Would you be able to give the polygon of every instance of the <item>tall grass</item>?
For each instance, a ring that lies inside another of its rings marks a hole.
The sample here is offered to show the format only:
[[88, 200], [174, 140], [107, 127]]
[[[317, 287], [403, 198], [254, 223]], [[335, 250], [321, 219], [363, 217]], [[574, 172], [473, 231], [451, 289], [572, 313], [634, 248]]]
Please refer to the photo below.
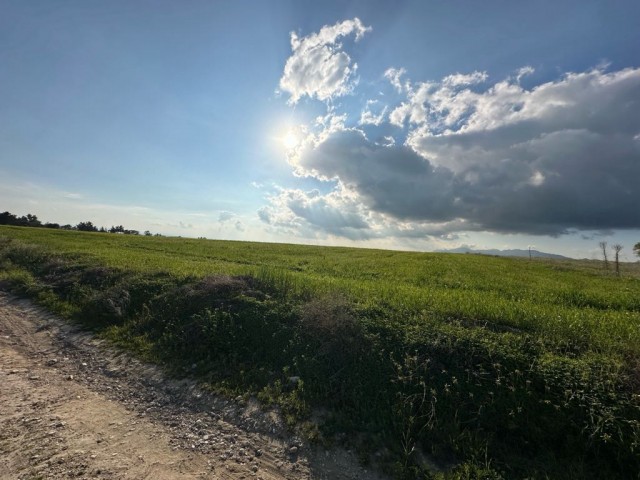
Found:
[[470, 479], [474, 475], [540, 478], [632, 478], [640, 472], [640, 284], [637, 265], [624, 265], [622, 278], [612, 276], [596, 262], [529, 260], [473, 256], [166, 238], [152, 238], [0, 226], [0, 273], [15, 290], [34, 296], [50, 308], [89, 324], [123, 345], [173, 367], [197, 365], [196, 372], [215, 389], [232, 393], [253, 393], [266, 402], [278, 403], [292, 422], [304, 420], [312, 408], [323, 406], [329, 413], [316, 434], [331, 440], [340, 432], [359, 433], [357, 445], [365, 459], [382, 446], [397, 476], [432, 475], [420, 467], [420, 450], [443, 464], [460, 463], [445, 476]]

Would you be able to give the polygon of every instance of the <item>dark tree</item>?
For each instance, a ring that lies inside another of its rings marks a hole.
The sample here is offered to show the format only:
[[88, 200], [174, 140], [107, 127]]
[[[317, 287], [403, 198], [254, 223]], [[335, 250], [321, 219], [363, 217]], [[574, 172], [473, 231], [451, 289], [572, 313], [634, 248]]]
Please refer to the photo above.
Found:
[[633, 250], [636, 255], [640, 257], [640, 242], [639, 242], [634, 245]]
[[81, 222], [76, 225], [76, 229], [80, 231], [98, 232], [97, 226], [96, 228], [91, 221], [86, 221], [88, 222]]
[[605, 266], [605, 270], [609, 268], [607, 254], [607, 242], [605, 241], [599, 242], [599, 244], [602, 251], [603, 258]]
[[0, 225], [30, 226], [31, 227], [41, 227], [42, 223], [38, 219], [36, 215], [28, 214], [25, 216], [19, 217], [7, 211], [0, 214]]
[[[7, 211], [0, 213], [0, 225], [24, 226], [31, 227], [43, 227], [53, 229], [73, 230], [93, 232], [103, 232], [118, 233], [130, 235], [140, 235], [140, 231], [132, 229], [126, 229], [121, 225], [113, 226], [107, 231], [104, 226], [99, 228], [90, 221], [81, 222], [74, 226], [69, 224], [61, 225], [57, 223], [53, 223], [47, 222], [43, 224], [36, 215], [30, 214], [20, 217]], [[153, 235], [148, 230], [143, 233], [148, 236]]]
[[5, 211], [6, 212], [0, 213], [0, 225], [16, 225], [17, 223], [17, 217], [9, 212]]
[[615, 269], [616, 273], [619, 277], [620, 274], [619, 263], [619, 254], [623, 247], [621, 244], [615, 244], [613, 247], [615, 254]]
[[40, 227], [43, 225], [42, 224], [36, 215], [28, 214], [25, 217], [27, 225], [25, 226], [36, 227]]

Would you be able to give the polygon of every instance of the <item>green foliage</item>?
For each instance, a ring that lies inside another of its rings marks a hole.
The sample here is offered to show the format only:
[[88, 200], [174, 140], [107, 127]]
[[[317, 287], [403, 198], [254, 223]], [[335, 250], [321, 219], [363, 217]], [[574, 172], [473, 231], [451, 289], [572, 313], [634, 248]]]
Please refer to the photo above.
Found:
[[[87, 325], [118, 344], [180, 373], [196, 375], [218, 392], [256, 396], [265, 403], [279, 405], [290, 424], [306, 425], [315, 437], [327, 439], [352, 438], [363, 460], [378, 451], [398, 478], [636, 478], [640, 470], [640, 286], [637, 272], [628, 264], [622, 278], [611, 277], [591, 262], [525, 261], [501, 258], [196, 240], [0, 227], [0, 281], [54, 310]], [[319, 427], [310, 427], [309, 414], [315, 408], [326, 412]]]

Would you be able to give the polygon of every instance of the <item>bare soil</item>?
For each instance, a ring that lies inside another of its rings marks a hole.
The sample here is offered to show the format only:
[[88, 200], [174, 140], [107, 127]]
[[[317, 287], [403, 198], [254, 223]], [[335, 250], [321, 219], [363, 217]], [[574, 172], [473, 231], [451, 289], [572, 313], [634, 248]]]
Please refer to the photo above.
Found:
[[383, 477], [361, 467], [350, 452], [342, 450], [327, 451], [308, 445], [285, 430], [277, 411], [265, 411], [255, 401], [231, 400], [213, 395], [199, 388], [195, 381], [189, 379], [177, 380], [169, 378], [156, 367], [142, 363], [115, 349], [90, 334], [47, 313], [30, 302], [0, 291], [0, 478], [5, 479], [184, 479], [334, 479], [339, 480], [358, 479], [375, 480]]

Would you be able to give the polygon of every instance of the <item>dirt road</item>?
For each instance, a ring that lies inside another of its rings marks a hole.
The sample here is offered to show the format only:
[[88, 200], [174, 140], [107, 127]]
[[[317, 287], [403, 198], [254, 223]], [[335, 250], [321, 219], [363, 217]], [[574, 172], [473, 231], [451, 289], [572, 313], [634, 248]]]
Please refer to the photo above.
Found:
[[18, 299], [0, 290], [0, 478], [5, 479], [168, 479], [376, 479], [381, 478], [357, 465], [352, 455], [342, 451], [325, 452], [305, 446], [300, 440], [287, 433], [276, 412], [264, 412], [255, 402], [231, 401], [202, 392], [192, 380], [169, 380], [158, 369], [140, 362], [110, 348], [102, 342], [36, 307], [30, 301]]

